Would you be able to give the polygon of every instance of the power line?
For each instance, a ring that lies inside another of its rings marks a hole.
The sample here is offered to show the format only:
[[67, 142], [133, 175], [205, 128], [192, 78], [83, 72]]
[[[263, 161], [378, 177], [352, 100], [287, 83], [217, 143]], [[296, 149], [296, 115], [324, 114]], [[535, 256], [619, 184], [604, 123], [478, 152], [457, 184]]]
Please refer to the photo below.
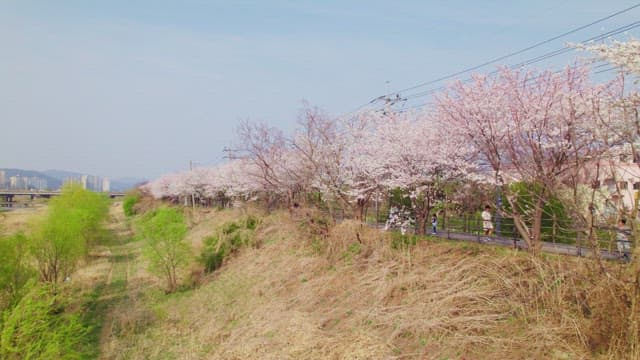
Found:
[[[398, 112], [405, 112], [407, 111], [421, 108], [425, 106], [435, 104], [432, 102], [428, 101], [423, 103], [422, 103], [408, 107], [398, 110]], [[614, 66], [603, 70], [595, 71], [594, 74], [599, 74], [609, 72], [620, 68]], [[533, 77], [527, 79], [526, 82], [533, 81], [539, 79], [544, 76], [548, 75], [547, 73], [543, 73]], [[444, 90], [445, 86], [440, 88], [431, 90], [432, 94], [439, 91]], [[605, 63], [598, 65], [594, 69], [603, 67], [609, 64], [605, 62]], [[553, 74], [557, 74], [562, 72], [565, 70], [557, 70], [550, 73]], [[462, 82], [465, 83], [469, 82], [473, 79], [468, 79]]]
[[587, 24], [553, 37], [539, 42], [527, 47], [487, 61], [475, 66], [467, 68], [457, 72], [432, 80], [428, 81], [406, 88], [390, 93], [386, 94], [381, 97], [375, 98], [374, 101], [380, 98], [387, 97], [394, 94], [409, 91], [455, 77], [497, 62], [501, 61], [505, 59], [525, 52], [535, 48], [559, 39], [587, 28], [632, 10], [640, 6], [640, 3], [634, 5], [604, 17], [591, 22]]
[[[520, 68], [557, 56], [576, 50], [573, 48], [568, 48], [564, 48], [558, 49], [525, 61], [509, 66], [509, 68], [514, 69]], [[615, 35], [640, 27], [640, 21], [635, 22], [622, 26], [607, 32], [581, 41], [581, 43], [585, 43], [595, 41], [606, 39], [608, 37]], [[430, 89], [417, 93], [406, 95], [404, 99], [408, 100], [426, 96], [445, 89], [444, 85], [439, 87]], [[487, 75], [491, 76], [497, 74], [500, 70], [494, 70]], [[472, 79], [467, 79], [462, 82], [464, 83], [468, 82]], [[597, 66], [596, 68], [606, 65], [606, 63]], [[597, 74], [601, 72], [596, 72]]]
[[593, 74], [599, 74], [607, 72], [614, 70], [619, 70], [619, 67], [615, 66], [602, 70], [596, 72]]

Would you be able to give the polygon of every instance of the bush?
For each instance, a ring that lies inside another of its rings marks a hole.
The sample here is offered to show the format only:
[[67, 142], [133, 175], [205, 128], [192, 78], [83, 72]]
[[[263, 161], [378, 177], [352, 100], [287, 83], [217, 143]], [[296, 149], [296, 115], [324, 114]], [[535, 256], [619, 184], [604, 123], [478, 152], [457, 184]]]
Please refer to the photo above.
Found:
[[88, 334], [88, 330], [77, 315], [64, 313], [69, 300], [60, 294], [54, 294], [50, 285], [28, 285], [30, 289], [11, 311], [5, 312], [3, 328], [0, 337], [0, 358], [9, 360], [16, 359], [78, 359], [84, 355], [80, 349]]
[[245, 225], [246, 229], [251, 230], [255, 230], [256, 228], [259, 224], [259, 219], [252, 215], [249, 215], [245, 220]]
[[66, 216], [72, 216], [79, 222], [80, 228], [80, 235], [87, 246], [96, 242], [100, 237], [103, 231], [102, 224], [108, 215], [110, 202], [109, 198], [104, 194], [83, 189], [79, 184], [71, 183], [63, 186], [61, 195], [51, 200], [49, 204], [49, 213], [53, 214], [59, 211], [66, 212]]
[[241, 226], [235, 222], [231, 222], [229, 223], [225, 223], [222, 228], [222, 233], [226, 235], [230, 234], [241, 228]]
[[204, 239], [204, 248], [199, 259], [205, 268], [205, 272], [209, 273], [214, 271], [218, 269], [222, 264], [227, 251], [226, 247], [219, 246], [219, 238], [216, 236], [212, 236]]
[[28, 256], [28, 238], [22, 234], [16, 234], [5, 238], [0, 237], [0, 311], [19, 300], [19, 296], [24, 286], [28, 280], [35, 276], [35, 272], [31, 265]]
[[137, 226], [139, 231], [139, 235], [147, 242], [144, 253], [146, 257], [150, 260], [150, 269], [157, 274], [160, 274], [166, 278], [167, 282], [167, 291], [172, 292], [176, 290], [177, 286], [177, 275], [179, 268], [187, 264], [190, 253], [190, 247], [184, 240], [187, 230], [183, 215], [177, 209], [164, 207], [148, 213], [138, 221]]
[[41, 280], [47, 282], [56, 283], [71, 273], [75, 268], [79, 260], [83, 258], [87, 251], [87, 245], [82, 235], [83, 228], [80, 216], [75, 209], [60, 208], [58, 209], [51, 209], [48, 215], [43, 222], [39, 224], [39, 229], [33, 237], [30, 244], [30, 250], [36, 261], [37, 266], [39, 270]]
[[415, 246], [418, 240], [418, 236], [414, 235], [404, 235], [398, 232], [391, 232], [391, 246], [394, 250], [404, 249], [410, 246]]
[[140, 194], [136, 193], [132, 194], [127, 194], [124, 199], [123, 202], [123, 208], [124, 214], [128, 217], [130, 217], [136, 214], [136, 210], [134, 208], [135, 205], [139, 202], [140, 198]]
[[88, 247], [98, 241], [104, 233], [103, 223], [108, 214], [109, 206], [109, 201], [106, 196], [83, 189], [77, 184], [68, 184], [63, 187], [61, 195], [51, 200], [46, 216], [37, 224], [31, 242], [30, 250], [35, 259], [42, 281], [55, 283], [62, 279], [73, 271], [78, 261], [87, 254]]
[[209, 273], [214, 271], [221, 267], [224, 260], [228, 255], [236, 252], [243, 247], [251, 246], [254, 238], [254, 233], [260, 221], [255, 217], [250, 215], [239, 222], [230, 222], [226, 223], [221, 226], [220, 235], [210, 236], [204, 240], [204, 246], [198, 260], [204, 265], [205, 272]]

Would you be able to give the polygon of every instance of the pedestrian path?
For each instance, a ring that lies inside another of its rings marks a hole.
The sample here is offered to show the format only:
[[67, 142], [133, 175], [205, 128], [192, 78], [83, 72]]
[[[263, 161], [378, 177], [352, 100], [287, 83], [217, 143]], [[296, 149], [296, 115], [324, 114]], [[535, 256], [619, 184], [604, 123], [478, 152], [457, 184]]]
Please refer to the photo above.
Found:
[[[497, 236], [493, 235], [489, 237], [481, 234], [447, 230], [443, 230], [435, 234], [430, 235], [451, 240], [473, 242], [481, 244], [509, 247], [526, 250], [528, 245], [522, 240], [512, 237]], [[593, 257], [593, 252], [591, 248], [583, 246], [577, 246], [568, 244], [547, 242], [542, 242], [541, 250], [545, 252], [572, 256], [589, 257]], [[619, 253], [605, 249], [600, 249], [600, 258], [610, 260], [616, 260], [621, 258]], [[368, 225], [380, 229], [384, 228], [384, 224], [370, 224]]]
[[[454, 240], [474, 242], [485, 244], [511, 247], [521, 249], [527, 249], [526, 243], [522, 240], [509, 237], [495, 236], [488, 237], [483, 235], [448, 231], [444, 231], [433, 235], [443, 238]], [[542, 242], [542, 251], [552, 253], [575, 256], [593, 257], [593, 253], [591, 249], [584, 247], [580, 247], [573, 245], [557, 243]], [[605, 249], [600, 249], [600, 257], [604, 259], [614, 260], [620, 258], [616, 252], [611, 252]]]

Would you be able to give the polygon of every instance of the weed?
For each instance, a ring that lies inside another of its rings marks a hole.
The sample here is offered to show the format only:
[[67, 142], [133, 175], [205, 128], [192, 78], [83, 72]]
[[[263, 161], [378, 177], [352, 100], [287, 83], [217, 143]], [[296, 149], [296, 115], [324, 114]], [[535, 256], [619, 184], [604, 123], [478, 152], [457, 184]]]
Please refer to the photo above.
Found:
[[399, 250], [404, 249], [411, 246], [415, 246], [418, 242], [419, 236], [415, 235], [404, 235], [398, 232], [393, 232], [391, 236], [391, 248], [395, 250]]

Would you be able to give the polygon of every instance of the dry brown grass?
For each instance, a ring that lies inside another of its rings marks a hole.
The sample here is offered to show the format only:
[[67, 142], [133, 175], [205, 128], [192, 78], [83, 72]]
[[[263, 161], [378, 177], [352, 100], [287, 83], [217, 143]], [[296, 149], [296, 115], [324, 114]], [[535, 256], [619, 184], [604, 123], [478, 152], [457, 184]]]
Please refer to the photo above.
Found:
[[[317, 214], [303, 210], [297, 214], [275, 213], [264, 218], [257, 232], [262, 248], [247, 248], [228, 262], [199, 288], [165, 297], [141, 278], [132, 301], [117, 309], [124, 332], [110, 337], [105, 358], [130, 359], [391, 359], [547, 359], [634, 358], [623, 349], [614, 349], [611, 344], [618, 341], [615, 316], [621, 306], [606, 312], [604, 303], [623, 293], [614, 289], [582, 259], [556, 257], [536, 258], [503, 249], [458, 243], [422, 241], [416, 246], [392, 251], [388, 235], [351, 221], [328, 227], [317, 223]], [[241, 209], [196, 215], [189, 239], [194, 245], [214, 227], [244, 214]], [[593, 316], [596, 309], [605, 316]]]
[[33, 206], [35, 207], [21, 208], [4, 212], [0, 212], [0, 234], [8, 235], [20, 232], [29, 233], [32, 227], [32, 223], [33, 219], [43, 215], [46, 210], [46, 206]]

